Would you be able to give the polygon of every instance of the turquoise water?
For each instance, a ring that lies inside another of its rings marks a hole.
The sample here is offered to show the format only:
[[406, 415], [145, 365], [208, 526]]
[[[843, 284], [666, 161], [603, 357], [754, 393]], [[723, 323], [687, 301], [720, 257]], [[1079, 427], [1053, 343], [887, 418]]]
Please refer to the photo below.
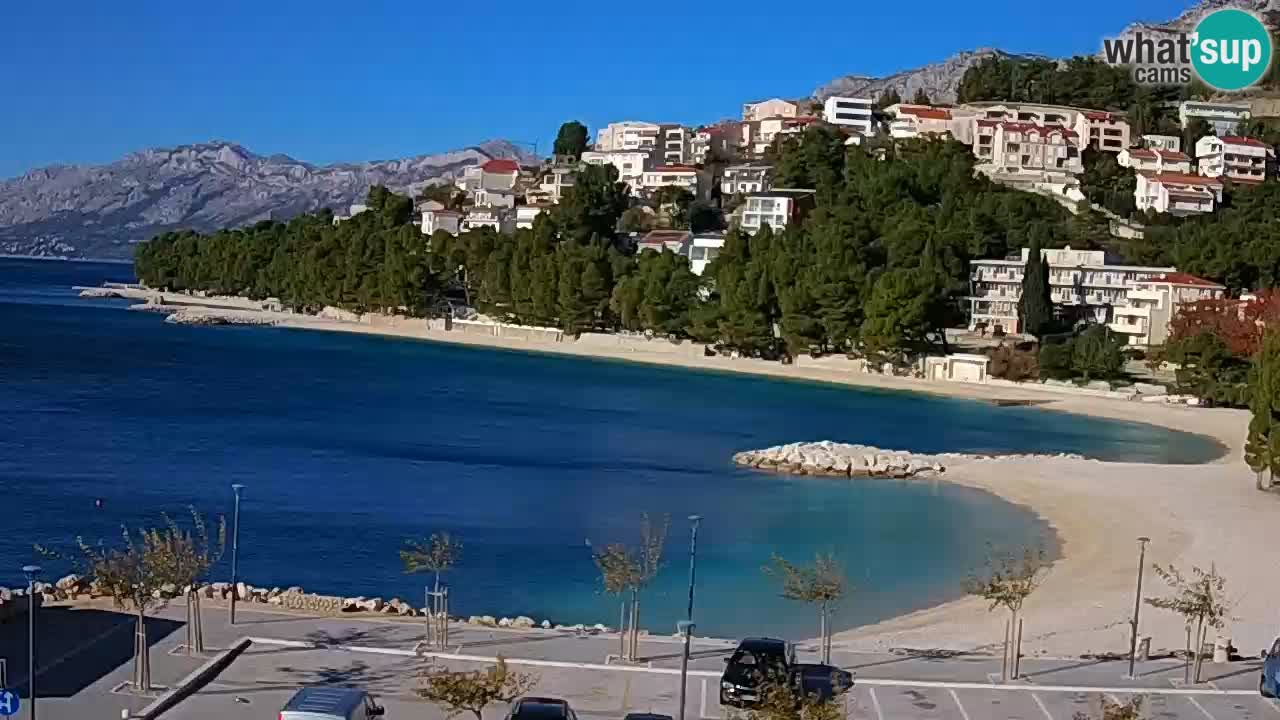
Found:
[[9, 525], [0, 537], [0, 583], [16, 584], [33, 542], [64, 544], [76, 536], [113, 539], [120, 524], [156, 523], [161, 511], [180, 514], [187, 505], [230, 514], [231, 482], [247, 484], [242, 514], [242, 575], [255, 585], [302, 585], [317, 592], [420, 598], [423, 579], [402, 576], [395, 551], [403, 538], [449, 529], [466, 543], [462, 563], [449, 578], [456, 613], [526, 615], [561, 622], [616, 622], [617, 602], [601, 594], [588, 543], [635, 542], [640, 512], [672, 515], [667, 565], [643, 599], [645, 627], [666, 632], [683, 615], [687, 581], [688, 513], [701, 513], [697, 615], [700, 632], [728, 636], [769, 633], [799, 638], [815, 636], [814, 612], [779, 598], [777, 585], [759, 569], [774, 552], [799, 561], [830, 549], [839, 555], [856, 590], [835, 616], [839, 628], [877, 621], [956, 597], [962, 577], [982, 562], [988, 541], [1002, 547], [1054, 540], [1037, 516], [982, 492], [943, 483], [785, 477], [738, 469], [729, 462], [733, 452], [791, 441], [829, 439], [920, 451], [1073, 452], [1119, 461], [1200, 462], [1219, 454], [1208, 439], [1142, 425], [947, 398], [350, 335], [257, 328], [200, 328], [165, 325], [159, 315], [124, 311], [127, 303], [78, 300], [69, 286], [130, 279], [128, 266], [0, 261], [0, 479]]

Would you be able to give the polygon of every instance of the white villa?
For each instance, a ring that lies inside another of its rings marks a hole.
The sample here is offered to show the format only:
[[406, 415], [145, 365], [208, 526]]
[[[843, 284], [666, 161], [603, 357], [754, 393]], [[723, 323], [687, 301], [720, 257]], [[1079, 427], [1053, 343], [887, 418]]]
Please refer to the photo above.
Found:
[[1275, 150], [1269, 145], [1254, 138], [1226, 135], [1221, 137], [1207, 136], [1200, 138], [1195, 145], [1198, 171], [1201, 175], [1217, 178], [1224, 177], [1236, 182], [1257, 183], [1264, 181], [1275, 158]]
[[1177, 215], [1199, 214], [1213, 212], [1217, 203], [1222, 202], [1223, 186], [1221, 182], [1213, 178], [1183, 173], [1160, 173], [1138, 172], [1136, 176], [1135, 198], [1137, 211], [1151, 210], [1158, 213], [1171, 213]]
[[1168, 337], [1168, 325], [1179, 305], [1206, 299], [1222, 298], [1226, 287], [1186, 273], [1170, 272], [1147, 281], [1137, 283], [1126, 293], [1126, 303], [1113, 309], [1114, 320], [1108, 325], [1112, 331], [1123, 335], [1129, 346], [1153, 346], [1163, 344]]

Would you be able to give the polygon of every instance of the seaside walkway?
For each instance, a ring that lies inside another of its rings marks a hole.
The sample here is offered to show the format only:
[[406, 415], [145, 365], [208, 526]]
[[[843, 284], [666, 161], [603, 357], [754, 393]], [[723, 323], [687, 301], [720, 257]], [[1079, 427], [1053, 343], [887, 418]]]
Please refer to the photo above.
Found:
[[[1202, 685], [1182, 686], [1182, 663], [1166, 660], [1140, 662], [1134, 679], [1125, 679], [1126, 662], [1077, 659], [1024, 659], [1022, 679], [999, 686], [999, 659], [982, 655], [835, 652], [832, 661], [856, 674], [856, 687], [846, 700], [846, 717], [871, 720], [954, 719], [1072, 720], [1073, 714], [1094, 708], [1103, 696], [1120, 702], [1137, 693], [1146, 696], [1149, 717], [1203, 720], [1280, 717], [1280, 705], [1257, 696], [1258, 660], [1206, 666]], [[182, 653], [184, 607], [180, 602], [160, 612], [150, 628], [155, 683], [170, 687], [244, 636], [253, 644], [208, 684], [162, 716], [194, 720], [271, 717], [298, 686], [324, 683], [358, 685], [370, 689], [387, 705], [389, 718], [445, 718], [444, 711], [413, 696], [417, 672], [429, 660], [414, 655], [423, 627], [411, 619], [314, 617], [247, 606], [239, 609], [237, 626], [227, 626], [224, 607], [205, 607], [207, 657], [193, 658]], [[617, 635], [582, 636], [569, 632], [454, 627], [447, 655], [430, 660], [459, 668], [480, 668], [501, 654], [513, 668], [539, 676], [538, 693], [564, 696], [584, 718], [622, 718], [627, 712], [650, 711], [676, 715], [681, 644], [672, 637], [651, 637], [641, 641], [642, 662], [636, 666], [606, 665], [606, 658], [617, 651]], [[138, 713], [156, 698], [134, 696], [120, 687], [129, 677], [133, 618], [96, 606], [42, 610], [38, 667], [39, 717], [51, 720], [121, 718], [121, 710]], [[725, 717], [716, 699], [719, 674], [732, 645], [722, 641], [698, 641], [693, 648], [686, 717], [707, 720]], [[0, 624], [0, 654], [9, 661], [9, 686], [25, 694], [25, 623]], [[506, 708], [494, 707], [488, 715], [500, 719]]]

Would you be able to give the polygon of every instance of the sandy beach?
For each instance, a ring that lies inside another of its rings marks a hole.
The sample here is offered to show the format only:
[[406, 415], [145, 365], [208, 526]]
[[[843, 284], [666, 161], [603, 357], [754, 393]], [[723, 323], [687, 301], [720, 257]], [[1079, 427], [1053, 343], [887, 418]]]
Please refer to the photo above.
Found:
[[[1266, 572], [1269, 530], [1280, 496], [1256, 491], [1252, 474], [1242, 461], [1242, 444], [1248, 420], [1247, 411], [1203, 408], [1058, 393], [1034, 387], [1017, 388], [930, 381], [751, 360], [581, 346], [576, 343], [535, 342], [430, 330], [420, 322], [388, 326], [338, 321], [287, 313], [263, 312], [258, 314], [278, 327], [373, 334], [544, 353], [573, 355], [860, 386], [915, 391], [967, 398], [1038, 401], [1048, 409], [1099, 417], [1142, 422], [1208, 436], [1225, 446], [1225, 455], [1210, 463], [1198, 465], [1156, 465], [1059, 458], [969, 460], [952, 463], [940, 482], [953, 482], [985, 490], [1035, 511], [1057, 531], [1062, 553], [1039, 590], [1025, 604], [1024, 652], [1029, 655], [1074, 656], [1086, 653], [1127, 653], [1134, 600], [1139, 535], [1149, 537], [1143, 597], [1163, 595], [1168, 591], [1151, 570], [1151, 563], [1172, 564], [1189, 573], [1192, 566], [1215, 567], [1225, 576], [1234, 611], [1223, 632], [1244, 654], [1253, 654], [1273, 640], [1279, 627], [1272, 607], [1280, 593], [1280, 576]], [[989, 612], [984, 601], [970, 597], [873, 625], [837, 633], [834, 644], [852, 649], [925, 648], [968, 650], [992, 647], [1001, 640], [1007, 615], [1002, 611]], [[1185, 638], [1181, 617], [1143, 605], [1140, 635], [1151, 635], [1153, 650], [1182, 648]], [[797, 438], [793, 441], [814, 441], [826, 438]], [[847, 603], [857, 603], [856, 588]]]

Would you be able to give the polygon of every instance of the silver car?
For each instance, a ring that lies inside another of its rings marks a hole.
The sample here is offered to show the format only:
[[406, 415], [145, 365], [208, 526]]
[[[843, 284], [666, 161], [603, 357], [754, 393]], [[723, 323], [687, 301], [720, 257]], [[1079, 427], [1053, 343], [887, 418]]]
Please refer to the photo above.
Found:
[[331, 687], [307, 687], [299, 690], [280, 712], [278, 720], [370, 720], [384, 715], [385, 710], [374, 701], [373, 697], [363, 690], [353, 688]]

